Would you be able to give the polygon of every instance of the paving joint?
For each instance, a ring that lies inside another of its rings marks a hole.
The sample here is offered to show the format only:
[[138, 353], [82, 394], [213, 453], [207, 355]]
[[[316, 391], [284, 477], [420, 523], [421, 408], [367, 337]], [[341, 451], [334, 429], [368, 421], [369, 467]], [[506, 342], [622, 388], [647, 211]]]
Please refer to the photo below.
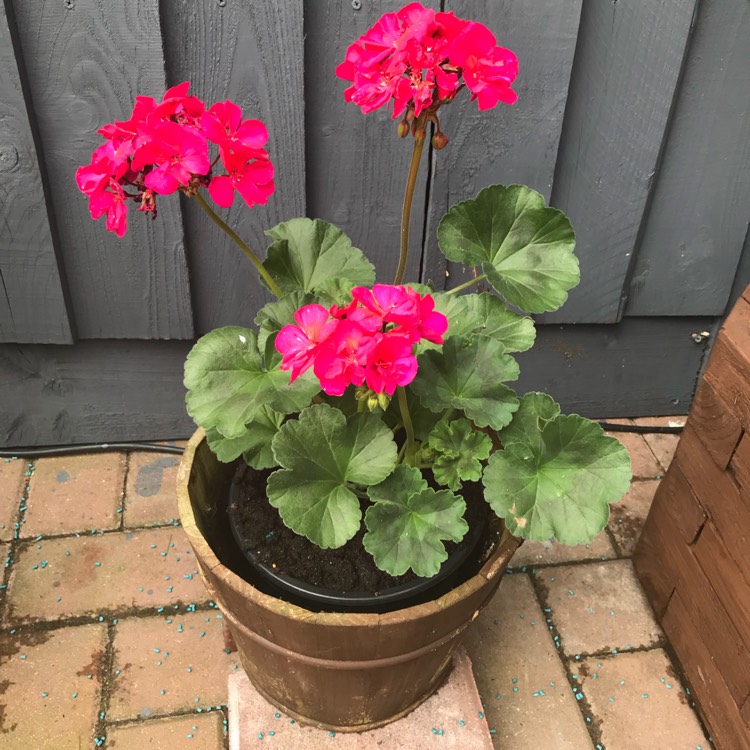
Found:
[[568, 658], [563, 658], [565, 655], [562, 648], [561, 638], [554, 621], [553, 611], [548, 601], [548, 592], [543, 582], [536, 576], [532, 574], [530, 578], [535, 595], [544, 615], [557, 652], [558, 658], [567, 677], [569, 686], [574, 694], [577, 706], [593, 745], [596, 750], [605, 750], [601, 733], [602, 719], [595, 714], [578, 681], [572, 676], [576, 674], [571, 670]]

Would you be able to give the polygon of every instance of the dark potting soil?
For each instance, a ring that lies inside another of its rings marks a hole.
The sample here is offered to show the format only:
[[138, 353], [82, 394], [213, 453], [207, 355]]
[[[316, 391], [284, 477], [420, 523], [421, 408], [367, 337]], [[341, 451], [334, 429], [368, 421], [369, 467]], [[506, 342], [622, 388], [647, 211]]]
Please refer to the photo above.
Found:
[[[277, 510], [270, 505], [266, 496], [266, 481], [272, 470], [257, 471], [241, 462], [233, 479], [227, 511], [230, 521], [243, 541], [241, 547], [244, 553], [252, 552], [258, 561], [278, 572], [312, 585], [344, 592], [357, 591], [379, 592], [418, 579], [412, 571], [398, 577], [394, 577], [376, 567], [373, 558], [363, 548], [362, 539], [366, 530], [363, 522], [357, 534], [342, 547], [335, 549], [321, 549], [304, 537], [297, 535], [285, 526]], [[487, 507], [479, 491], [462, 491], [467, 504], [466, 519], [470, 526], [487, 522]], [[459, 544], [449, 541], [444, 544], [449, 556]], [[363, 516], [368, 503], [363, 501], [362, 506]]]

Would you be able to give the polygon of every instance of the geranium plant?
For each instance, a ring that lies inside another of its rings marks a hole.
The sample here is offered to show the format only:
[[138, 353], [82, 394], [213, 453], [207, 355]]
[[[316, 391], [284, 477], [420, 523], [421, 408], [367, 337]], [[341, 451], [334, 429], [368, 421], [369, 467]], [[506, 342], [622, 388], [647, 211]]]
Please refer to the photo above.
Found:
[[[574, 545], [587, 543], [606, 526], [610, 504], [626, 492], [631, 475], [627, 451], [595, 423], [576, 415], [562, 415], [553, 398], [538, 392], [519, 397], [508, 385], [520, 374], [513, 354], [531, 348], [536, 334], [529, 314], [557, 310], [580, 279], [569, 220], [529, 187], [493, 185], [450, 209], [438, 226], [438, 243], [446, 258], [475, 270], [470, 281], [446, 292], [403, 280], [409, 244], [409, 219], [418, 166], [429, 129], [435, 150], [447, 146], [438, 113], [465, 90], [481, 110], [515, 102], [516, 57], [483, 25], [413, 3], [383, 17], [349, 48], [336, 74], [351, 83], [343, 95], [366, 113], [390, 106], [400, 136], [414, 139], [404, 201], [398, 269], [392, 284], [375, 283], [375, 268], [338, 227], [317, 219], [296, 218], [268, 230], [271, 244], [263, 261], [226, 225], [208, 201], [226, 209], [238, 195], [250, 206], [265, 203], [275, 189], [265, 127], [227, 100], [208, 107], [183, 84], [168, 90], [161, 101], [138, 96], [130, 119], [101, 128], [105, 142], [76, 176], [95, 219], [105, 213], [108, 230], [124, 235], [128, 205], [155, 216], [160, 197], [178, 191], [196, 200], [246, 253], [276, 300], [259, 309], [255, 329], [225, 326], [200, 338], [184, 365], [188, 412], [205, 431], [209, 445], [222, 462], [242, 457], [254, 469], [274, 469], [267, 481], [267, 497], [288, 527], [324, 549], [343, 546], [365, 524], [364, 546], [380, 569], [397, 576], [410, 569], [420, 576], [433, 576], [446, 558], [445, 540], [460, 541], [467, 532], [462, 484], [482, 481], [485, 499], [514, 536]], [[465, 293], [483, 281], [492, 291]]]

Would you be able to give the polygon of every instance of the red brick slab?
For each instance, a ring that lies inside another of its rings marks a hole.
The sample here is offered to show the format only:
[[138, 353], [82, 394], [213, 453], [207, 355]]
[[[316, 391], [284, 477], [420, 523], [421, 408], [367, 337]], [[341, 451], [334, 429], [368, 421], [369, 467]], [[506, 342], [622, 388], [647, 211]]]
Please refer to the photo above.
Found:
[[123, 719], [146, 718], [180, 711], [213, 712], [217, 706], [227, 704], [227, 676], [239, 666], [238, 654], [226, 654], [223, 636], [224, 619], [220, 612], [212, 610], [165, 616], [126, 618], [118, 622], [114, 636], [115, 658], [115, 671], [108, 715], [110, 719]]
[[134, 453], [130, 455], [124, 505], [124, 519], [126, 528], [166, 523], [178, 517], [176, 493], [176, 476], [181, 457], [171, 454], [162, 454], [150, 453]]
[[98, 715], [102, 662], [105, 650], [106, 630], [105, 625], [93, 624], [38, 632], [21, 631], [4, 636], [0, 642], [0, 685], [2, 689], [2, 710], [0, 714], [0, 750], [76, 750], [93, 747], [93, 734]]
[[221, 714], [212, 714], [152, 720], [112, 728], [107, 733], [106, 750], [224, 750], [222, 719]]
[[92, 529], [105, 530], [118, 528], [120, 523], [118, 511], [123, 491], [125, 455], [117, 453], [68, 456], [41, 459], [35, 462], [34, 472], [30, 482], [30, 491], [21, 532], [21, 537], [34, 537], [38, 535], [53, 535], [86, 531]]
[[0, 459], [0, 541], [10, 541], [14, 536], [16, 520], [23, 495], [25, 484], [25, 479], [30, 465], [24, 461], [13, 459]]
[[28, 542], [16, 557], [9, 587], [7, 614], [11, 621], [45, 619], [51, 620], [85, 614], [98, 614], [133, 608], [166, 606], [180, 602], [186, 603], [206, 601], [208, 597], [197, 570], [197, 563], [181, 526], [138, 531], [90, 535]]

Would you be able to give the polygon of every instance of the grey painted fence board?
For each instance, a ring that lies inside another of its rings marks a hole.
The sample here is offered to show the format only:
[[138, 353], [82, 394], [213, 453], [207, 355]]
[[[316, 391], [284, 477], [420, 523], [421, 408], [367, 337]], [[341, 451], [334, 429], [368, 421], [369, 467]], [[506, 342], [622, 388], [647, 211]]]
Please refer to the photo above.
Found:
[[99, 139], [95, 130], [112, 119], [127, 119], [136, 94], [162, 95], [165, 81], [157, 0], [121, 3], [103, 0], [45, 3], [13, 0], [33, 106], [44, 148], [44, 156], [61, 243], [61, 253], [72, 302], [77, 334], [83, 338], [188, 338], [192, 336], [192, 317], [179, 207], [177, 200], [161, 200], [158, 220], [153, 222], [131, 209], [128, 233], [123, 241], [106, 231], [102, 219], [95, 224], [89, 217], [86, 200], [78, 192], [73, 181], [76, 167], [87, 162]]
[[[190, 346], [188, 342], [110, 341], [84, 341], [73, 347], [0, 345], [0, 426], [0, 446], [18, 446], [187, 437], [194, 428], [184, 411], [183, 362]], [[519, 356], [522, 378], [515, 386], [518, 392], [545, 389], [567, 410], [596, 418], [686, 413], [705, 346], [693, 343], [688, 334], [710, 325], [711, 319], [700, 318], [643, 320], [628, 318], [617, 326], [546, 326], [540, 331], [537, 349]]]
[[544, 322], [612, 323], [620, 319], [622, 297], [647, 202], [651, 180], [656, 167], [684, 57], [696, 0], [674, 0], [658, 3], [642, 0], [619, 2], [585, 0], [583, 7], [579, 39], [551, 202], [568, 214], [577, 232], [577, 247], [584, 283], [570, 294], [569, 302], [558, 312], [543, 316]]
[[[398, 264], [402, 202], [413, 142], [410, 137], [401, 141], [396, 134], [397, 121], [391, 120], [391, 112], [379, 111], [365, 115], [353, 103], [345, 103], [343, 93], [348, 83], [335, 77], [336, 66], [344, 59], [347, 47], [370, 27], [384, 12], [396, 10], [402, 5], [384, 0], [369, 0], [356, 12], [350, 3], [339, 0], [305, 0], [305, 61], [308, 213], [312, 217], [322, 218], [341, 227], [377, 267], [378, 281], [391, 283]], [[424, 156], [414, 198], [410, 234], [410, 251], [405, 280], [418, 280], [423, 233], [427, 160]], [[438, 9], [440, 3], [433, 0], [422, 4]]]
[[[511, 108], [501, 103], [494, 110], [479, 112], [476, 103], [468, 102], [468, 92], [462, 92], [457, 100], [442, 110], [441, 126], [450, 139], [449, 146], [433, 155], [434, 172], [431, 186], [428, 218], [425, 275], [437, 283], [442, 280], [445, 260], [437, 247], [435, 235], [437, 224], [449, 207], [462, 200], [473, 197], [481, 188], [493, 183], [526, 184], [539, 191], [549, 200], [562, 128], [581, 10], [581, 0], [537, 0], [532, 3], [516, 0], [449, 0], [445, 7], [460, 17], [482, 20], [495, 34], [500, 45], [512, 49], [519, 57], [519, 75], [514, 87], [520, 98]], [[450, 263], [455, 283], [448, 282], [449, 287], [463, 279], [455, 276], [459, 267]]]
[[750, 216], [750, 4], [745, 0], [701, 0], [690, 52], [670, 129], [631, 283], [626, 315], [720, 315], [726, 307]]
[[[218, 209], [218, 213], [249, 243], [259, 257], [264, 257], [268, 241], [263, 232], [281, 221], [305, 214], [303, 50], [302, 3], [229, 2], [222, 7], [215, 2], [196, 3], [192, 0], [169, 0], [162, 4], [167, 70], [171, 84], [190, 79], [196, 93], [209, 103], [230, 98], [241, 106], [246, 118], [261, 119], [269, 130], [269, 153], [274, 164], [276, 189], [267, 206], [248, 209], [238, 194], [231, 209]], [[195, 313], [196, 333], [201, 334], [217, 326], [250, 323], [258, 307], [272, 298], [259, 284], [255, 270], [239, 249], [190, 201], [184, 201], [186, 231]]]
[[4, 5], [0, 2], [0, 342], [49, 343], [65, 344], [73, 341], [46, 205], [36, 148], [30, 127], [19, 67], [11, 37], [13, 18], [7, 18]]

